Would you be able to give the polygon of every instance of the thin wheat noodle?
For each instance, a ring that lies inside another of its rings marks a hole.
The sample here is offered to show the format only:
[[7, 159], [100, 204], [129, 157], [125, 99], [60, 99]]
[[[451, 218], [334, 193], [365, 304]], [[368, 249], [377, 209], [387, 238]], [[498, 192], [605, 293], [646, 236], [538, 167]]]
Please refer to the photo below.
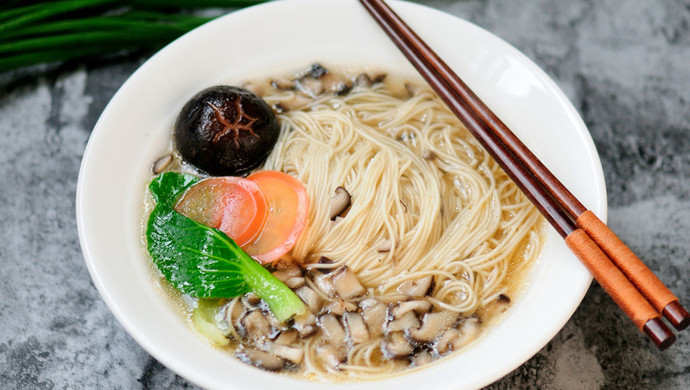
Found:
[[[307, 226], [292, 252], [293, 257], [310, 268], [333, 268], [347, 264], [374, 296], [395, 298], [402, 283], [432, 276], [436, 285], [428, 299], [435, 307], [470, 315], [508, 290], [506, 279], [514, 269], [522, 267], [538, 255], [541, 237], [538, 233], [541, 219], [537, 211], [436, 96], [423, 89], [405, 101], [393, 96], [380, 83], [369, 89], [355, 88], [345, 96], [330, 96], [318, 99], [302, 110], [289, 111], [280, 115], [282, 126], [280, 140], [262, 168], [283, 171], [298, 178], [306, 187], [310, 201]], [[314, 380], [345, 372], [348, 378], [373, 378], [393, 373], [401, 363], [381, 357], [380, 338], [350, 347], [348, 359], [337, 368], [330, 367], [317, 357], [317, 345], [328, 342], [320, 334], [300, 342], [305, 352], [302, 373]], [[339, 185], [351, 194], [351, 205], [344, 216], [333, 221], [328, 214], [330, 200]], [[274, 91], [263, 97], [270, 104], [292, 99], [295, 92]], [[307, 284], [327, 301], [332, 299], [307, 278]], [[316, 263], [322, 257], [330, 258], [334, 264]]]

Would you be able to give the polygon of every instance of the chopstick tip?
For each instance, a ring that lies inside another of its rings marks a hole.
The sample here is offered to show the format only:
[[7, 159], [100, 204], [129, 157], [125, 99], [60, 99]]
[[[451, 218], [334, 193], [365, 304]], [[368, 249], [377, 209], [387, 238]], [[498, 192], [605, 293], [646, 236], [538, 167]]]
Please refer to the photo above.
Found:
[[663, 351], [672, 345], [676, 341], [676, 337], [669, 328], [665, 324], [660, 317], [656, 317], [649, 320], [644, 324], [643, 331], [649, 336], [659, 349]]
[[681, 304], [677, 301], [673, 301], [664, 308], [662, 312], [663, 316], [679, 331], [686, 329], [690, 324], [690, 315]]

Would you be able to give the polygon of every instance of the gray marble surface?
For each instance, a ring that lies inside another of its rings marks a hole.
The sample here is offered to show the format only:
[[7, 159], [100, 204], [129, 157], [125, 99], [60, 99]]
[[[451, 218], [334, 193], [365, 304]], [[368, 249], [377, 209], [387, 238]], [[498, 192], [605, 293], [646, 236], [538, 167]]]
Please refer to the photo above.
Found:
[[[43, 73], [0, 75], [0, 307], [0, 388], [14, 389], [169, 389], [196, 388], [152, 358], [129, 337], [105, 306], [90, 279], [80, 251], [75, 222], [75, 189], [80, 161], [90, 133], [102, 109], [124, 80], [145, 60], [144, 54], [84, 64], [67, 64]], [[422, 2], [472, 21], [502, 37], [532, 58], [561, 86], [586, 121], [600, 154], [608, 186], [609, 224], [648, 264], [673, 291], [690, 306], [690, 197], [690, 0], [569, 0], [430, 0]], [[494, 389], [690, 389], [690, 332], [685, 331], [671, 349], [660, 353], [633, 326], [595, 282], [574, 316], [551, 342], [525, 364], [489, 388]]]

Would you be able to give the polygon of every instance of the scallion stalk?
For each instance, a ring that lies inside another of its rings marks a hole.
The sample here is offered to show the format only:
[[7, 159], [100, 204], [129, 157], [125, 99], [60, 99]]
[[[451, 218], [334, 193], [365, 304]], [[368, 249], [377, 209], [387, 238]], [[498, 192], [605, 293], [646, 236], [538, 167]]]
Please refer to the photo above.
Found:
[[131, 51], [143, 48], [154, 49], [161, 47], [188, 31], [206, 22], [212, 18], [193, 15], [194, 11], [209, 8], [238, 8], [260, 3], [266, 0], [23, 0], [12, 0], [0, 2], [0, 73], [27, 66], [106, 55], [121, 51]]
[[[104, 5], [113, 4], [117, 3], [117, 0], [74, 0], [70, 1], [56, 1], [49, 5], [39, 4], [26, 7], [26, 12], [22, 14], [0, 23], [0, 35], [10, 30], [15, 29], [33, 22], [37, 22], [66, 13], [93, 8], [100, 7]], [[4, 19], [0, 13], [0, 18]]]

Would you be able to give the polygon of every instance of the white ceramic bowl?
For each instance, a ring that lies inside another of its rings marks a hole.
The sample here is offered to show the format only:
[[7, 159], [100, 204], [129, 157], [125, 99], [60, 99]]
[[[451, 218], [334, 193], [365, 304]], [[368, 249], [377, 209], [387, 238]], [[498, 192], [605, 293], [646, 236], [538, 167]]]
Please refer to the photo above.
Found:
[[[156, 359], [182, 376], [206, 388], [306, 390], [324, 388], [322, 384], [295, 379], [255, 369], [214, 348], [193, 333], [156, 288], [142, 242], [140, 225], [144, 192], [152, 161], [167, 148], [175, 115], [189, 97], [208, 86], [270, 75], [282, 75], [305, 67], [315, 61], [345, 67], [373, 66], [411, 75], [415, 72], [356, 0], [295, 0], [270, 3], [235, 12], [192, 31], [156, 54], [129, 78], [105, 109], [92, 134], [82, 161], [77, 193], [77, 218], [81, 245], [90, 274], [107, 305], [130, 335]], [[543, 71], [517, 50], [490, 33], [461, 19], [415, 4], [391, 1], [392, 6], [580, 199], [604, 220], [606, 216], [606, 193], [601, 166], [588, 130], [565, 96]], [[549, 230], [543, 253], [523, 294], [503, 321], [470, 350], [422, 369], [381, 381], [337, 384], [340, 389], [449, 389], [482, 387], [502, 377], [537, 353], [566, 323], [583, 297], [592, 279], [553, 230]]]

